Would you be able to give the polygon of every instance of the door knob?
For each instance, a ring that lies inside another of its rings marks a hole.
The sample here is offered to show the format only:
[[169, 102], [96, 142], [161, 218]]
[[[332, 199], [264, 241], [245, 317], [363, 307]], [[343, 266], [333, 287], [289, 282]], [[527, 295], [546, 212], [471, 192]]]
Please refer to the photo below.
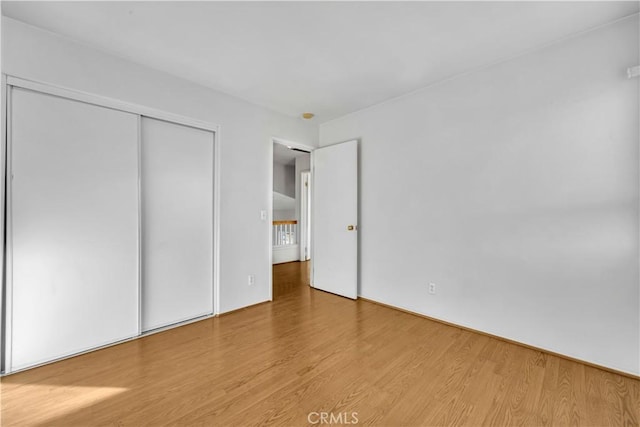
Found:
[[351, 225], [350, 224], [347, 228], [348, 231], [352, 231], [357, 229], [357, 226]]

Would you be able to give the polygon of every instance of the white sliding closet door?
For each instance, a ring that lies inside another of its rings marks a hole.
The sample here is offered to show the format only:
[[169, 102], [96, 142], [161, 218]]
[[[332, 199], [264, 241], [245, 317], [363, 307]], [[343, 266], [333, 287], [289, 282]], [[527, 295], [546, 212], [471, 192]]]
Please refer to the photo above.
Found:
[[142, 124], [142, 319], [142, 330], [147, 331], [212, 313], [213, 309], [213, 176], [214, 134], [211, 132], [159, 120], [142, 117]]
[[110, 109], [26, 90], [15, 88], [10, 91], [10, 170], [14, 179], [9, 179], [8, 268], [11, 326], [7, 332], [11, 348], [6, 357], [12, 371], [83, 351], [137, 335], [139, 327], [138, 246], [138, 116]]

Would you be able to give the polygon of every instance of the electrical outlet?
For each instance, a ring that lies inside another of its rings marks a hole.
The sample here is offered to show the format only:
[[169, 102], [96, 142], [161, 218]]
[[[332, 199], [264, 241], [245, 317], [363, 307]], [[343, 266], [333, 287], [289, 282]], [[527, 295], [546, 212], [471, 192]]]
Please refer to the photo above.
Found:
[[253, 275], [249, 275], [248, 278], [248, 285], [250, 286], [254, 285], [255, 281], [255, 276]]
[[436, 294], [436, 284], [434, 283], [429, 283], [428, 286], [428, 290], [429, 294]]

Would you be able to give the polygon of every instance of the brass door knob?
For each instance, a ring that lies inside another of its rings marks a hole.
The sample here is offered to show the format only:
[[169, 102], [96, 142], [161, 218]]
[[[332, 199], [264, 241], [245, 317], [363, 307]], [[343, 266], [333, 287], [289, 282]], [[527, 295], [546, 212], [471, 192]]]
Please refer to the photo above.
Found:
[[357, 227], [353, 225], [349, 225], [347, 228], [348, 231], [352, 231], [356, 229], [357, 229]]

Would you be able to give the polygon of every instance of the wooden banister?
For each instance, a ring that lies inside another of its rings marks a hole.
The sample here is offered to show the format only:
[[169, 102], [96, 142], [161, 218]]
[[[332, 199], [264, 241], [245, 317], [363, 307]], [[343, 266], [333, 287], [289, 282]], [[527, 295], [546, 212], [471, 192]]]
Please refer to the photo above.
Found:
[[273, 223], [273, 225], [282, 225], [297, 224], [297, 220], [274, 220]]

